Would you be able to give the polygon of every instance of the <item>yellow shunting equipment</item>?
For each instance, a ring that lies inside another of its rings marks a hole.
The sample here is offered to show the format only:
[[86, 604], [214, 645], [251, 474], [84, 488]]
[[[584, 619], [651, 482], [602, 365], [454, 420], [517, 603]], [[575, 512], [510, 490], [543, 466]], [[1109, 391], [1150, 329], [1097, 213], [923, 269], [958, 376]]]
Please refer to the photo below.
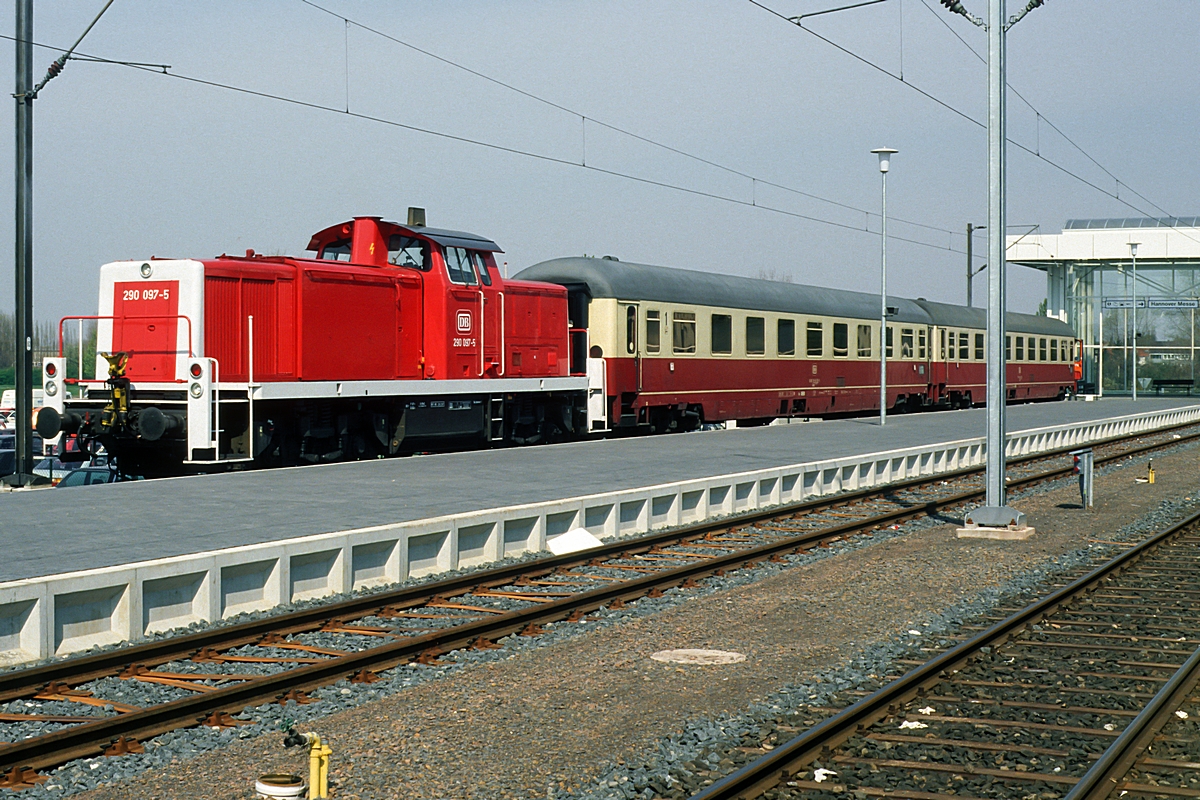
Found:
[[328, 796], [329, 772], [332, 750], [327, 744], [323, 742], [318, 734], [310, 732], [300, 733], [288, 727], [284, 742], [285, 746], [308, 745], [309, 763], [308, 800], [327, 800]]
[[313, 732], [305, 735], [309, 740], [310, 781], [309, 794], [310, 800], [314, 800], [328, 798], [328, 782], [330, 762], [332, 751], [328, 745], [322, 742], [319, 736]]

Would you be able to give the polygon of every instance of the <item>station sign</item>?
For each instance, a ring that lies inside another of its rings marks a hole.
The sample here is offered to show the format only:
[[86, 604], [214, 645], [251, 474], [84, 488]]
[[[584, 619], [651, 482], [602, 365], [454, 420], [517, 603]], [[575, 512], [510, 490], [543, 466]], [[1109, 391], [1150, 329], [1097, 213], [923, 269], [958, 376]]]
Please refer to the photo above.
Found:
[[[1137, 298], [1136, 307], [1140, 309], [1146, 308], [1155, 309], [1195, 309], [1200, 308], [1200, 300], [1183, 298], [1150, 298]], [[1101, 303], [1104, 310], [1117, 309], [1127, 309], [1134, 308], [1134, 301], [1129, 298], [1104, 298]]]

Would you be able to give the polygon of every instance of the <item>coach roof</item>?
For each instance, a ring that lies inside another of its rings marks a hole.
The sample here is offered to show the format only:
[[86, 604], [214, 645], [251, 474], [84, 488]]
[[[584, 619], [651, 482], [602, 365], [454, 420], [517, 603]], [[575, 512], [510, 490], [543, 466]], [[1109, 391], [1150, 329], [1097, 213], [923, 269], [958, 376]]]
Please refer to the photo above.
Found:
[[[984, 310], [919, 299], [915, 301], [927, 311], [934, 325], [943, 326], [981, 329], [986, 327], [986, 314]], [[1006, 314], [1006, 329], [1011, 332], [1061, 337], [1074, 337], [1074, 333], [1069, 325], [1058, 320], [1042, 316], [1010, 312]]]
[[[569, 257], [542, 262], [524, 269], [514, 277], [521, 280], [540, 281], [566, 285], [584, 285], [592, 298], [612, 298], [628, 301], [645, 301], [715, 307], [728, 307], [759, 311], [867, 319], [876, 319], [880, 312], [879, 295], [657, 266], [645, 265], [591, 257]], [[915, 301], [889, 296], [888, 305], [898, 309], [891, 319], [903, 323], [932, 324], [929, 314]]]

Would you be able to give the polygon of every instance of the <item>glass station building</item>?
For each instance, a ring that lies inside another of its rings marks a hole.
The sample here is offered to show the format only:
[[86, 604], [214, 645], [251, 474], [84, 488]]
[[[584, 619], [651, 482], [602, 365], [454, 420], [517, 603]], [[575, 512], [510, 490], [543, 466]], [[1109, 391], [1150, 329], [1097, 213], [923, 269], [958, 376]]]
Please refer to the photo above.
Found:
[[1200, 298], [1200, 217], [1069, 220], [1061, 234], [1033, 234], [1007, 237], [1007, 262], [1041, 270], [1047, 274], [1047, 314], [1070, 324], [1083, 342], [1083, 379], [1085, 391], [1102, 394], [1129, 394], [1135, 358], [1139, 393], [1192, 391], [1196, 377], [1197, 338], [1196, 319]]

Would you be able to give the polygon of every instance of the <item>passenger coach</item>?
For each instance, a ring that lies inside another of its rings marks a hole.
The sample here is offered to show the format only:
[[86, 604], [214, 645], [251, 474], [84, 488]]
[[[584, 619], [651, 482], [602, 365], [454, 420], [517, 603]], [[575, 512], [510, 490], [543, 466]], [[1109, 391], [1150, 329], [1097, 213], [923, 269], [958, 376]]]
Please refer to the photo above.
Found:
[[[648, 427], [651, 432], [694, 429], [703, 422], [737, 420], [742, 424], [763, 424], [777, 417], [849, 414], [879, 409], [879, 295], [622, 262], [614, 258], [557, 258], [519, 272], [517, 279], [558, 284], [567, 288], [571, 335], [572, 372], [582, 371], [585, 358], [604, 358], [608, 422], [615, 428]], [[940, 303], [889, 297], [890, 318], [886, 334], [888, 362], [888, 406], [900, 410], [965, 407], [985, 400], [986, 312]], [[1019, 401], [1059, 399], [1073, 391], [1075, 337], [1068, 325], [1042, 316], [1007, 314], [1009, 399]]]

